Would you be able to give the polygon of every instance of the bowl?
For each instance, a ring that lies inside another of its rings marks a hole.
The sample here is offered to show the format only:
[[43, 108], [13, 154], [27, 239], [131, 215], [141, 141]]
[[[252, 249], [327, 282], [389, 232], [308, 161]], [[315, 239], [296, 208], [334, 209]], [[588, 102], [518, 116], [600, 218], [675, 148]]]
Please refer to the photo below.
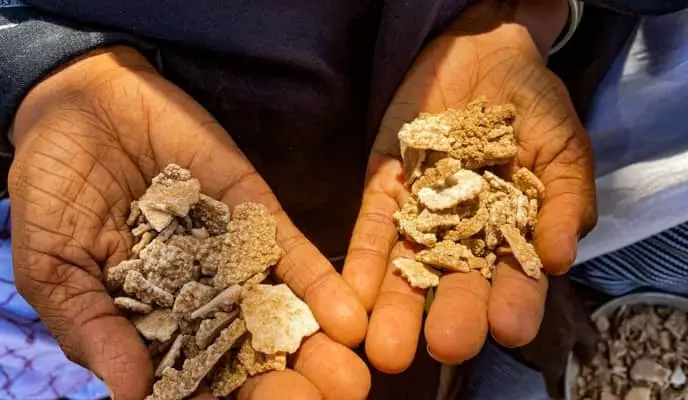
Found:
[[[601, 306], [592, 313], [591, 318], [594, 320], [601, 317], [611, 318], [614, 313], [622, 306], [642, 305], [653, 306], [664, 306], [688, 313], [688, 298], [659, 292], [642, 292], [620, 297], [610, 301]], [[565, 400], [578, 400], [575, 395], [576, 379], [580, 370], [580, 366], [578, 361], [572, 352], [569, 356], [565, 374]]]

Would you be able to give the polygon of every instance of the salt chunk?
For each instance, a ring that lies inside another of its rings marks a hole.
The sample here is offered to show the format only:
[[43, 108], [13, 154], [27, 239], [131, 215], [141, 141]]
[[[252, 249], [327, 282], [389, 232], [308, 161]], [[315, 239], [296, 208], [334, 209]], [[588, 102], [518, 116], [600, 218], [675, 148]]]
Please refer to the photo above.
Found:
[[664, 367], [653, 360], [648, 358], [642, 358], [644, 359], [637, 360], [630, 371], [630, 376], [633, 381], [638, 382], [657, 383], [655, 384], [664, 385], [668, 382], [672, 372], [668, 368]]
[[196, 343], [200, 349], [204, 349], [216, 338], [218, 334], [238, 316], [238, 312], [236, 310], [230, 313], [219, 312], [215, 313], [214, 318], [206, 319], [201, 322], [195, 337]]
[[509, 225], [503, 225], [501, 229], [502, 234], [509, 245], [513, 252], [514, 256], [521, 266], [524, 272], [530, 277], [535, 279], [539, 279], [541, 274], [541, 270], [543, 267], [542, 263], [532, 245], [526, 241], [517, 228]]
[[146, 314], [152, 312], [152, 307], [147, 304], [131, 298], [125, 297], [118, 297], [114, 299], [114, 303], [118, 308], [141, 314]]
[[162, 374], [165, 369], [174, 367], [174, 364], [181, 354], [182, 345], [185, 337], [185, 335], [178, 335], [174, 340], [171, 345], [169, 349], [156, 368], [155, 373], [155, 377], [162, 377]]
[[163, 371], [162, 379], [155, 383], [153, 387], [153, 393], [146, 398], [146, 400], [182, 400], [193, 393], [201, 382], [210, 372], [218, 362], [231, 348], [238, 339], [246, 333], [246, 326], [242, 320], [237, 319], [228, 327], [223, 330], [218, 339], [205, 350], [201, 352], [195, 357], [185, 360], [181, 371], [173, 368], [168, 368]]
[[135, 297], [143, 302], [148, 304], [155, 303], [163, 307], [169, 307], [173, 306], [174, 298], [172, 294], [146, 280], [140, 272], [132, 270], [128, 272], [124, 283], [123, 288], [126, 293]]
[[282, 371], [286, 369], [287, 361], [287, 354], [285, 353], [265, 354], [254, 350], [250, 343], [249, 338], [243, 342], [238, 354], [238, 359], [248, 372], [249, 376], [253, 376], [259, 374], [271, 371]]
[[531, 199], [536, 199], [540, 200], [544, 198], [545, 194], [545, 186], [541, 180], [532, 172], [526, 168], [520, 168], [512, 177], [513, 185], [520, 190]]
[[105, 283], [109, 291], [113, 292], [121, 288], [129, 271], [141, 271], [143, 267], [143, 262], [140, 260], [125, 260], [116, 265], [106, 269], [105, 278]]
[[484, 179], [480, 175], [468, 170], [460, 170], [447, 179], [447, 185], [439, 188], [429, 187], [421, 189], [418, 193], [418, 197], [421, 204], [432, 210], [442, 210], [454, 207], [459, 204], [477, 198], [480, 193], [486, 190], [487, 186]]
[[173, 312], [185, 318], [189, 318], [192, 312], [208, 302], [217, 294], [217, 290], [211, 287], [195, 281], [192, 281], [187, 283], [181, 288], [174, 301]]
[[677, 388], [683, 387], [686, 384], [687, 378], [683, 370], [680, 365], [677, 364], [671, 376], [670, 377], [670, 383], [672, 387]]
[[149, 231], [144, 233], [136, 244], [132, 248], [132, 254], [134, 257], [138, 257], [141, 251], [147, 247], [155, 237], [156, 234], [152, 231]]
[[189, 214], [195, 227], [204, 228], [210, 236], [217, 236], [228, 232], [228, 224], [230, 220], [230, 214], [228, 206], [224, 203], [216, 200], [206, 195], [201, 194], [199, 200], [191, 210]]
[[439, 273], [431, 268], [428, 267], [422, 263], [416, 261], [408, 258], [398, 258], [393, 260], [392, 264], [409, 283], [413, 287], [423, 289], [437, 286], [439, 283]]
[[319, 326], [308, 306], [292, 292], [286, 284], [280, 284], [275, 286], [258, 284], [248, 292], [241, 303], [241, 310], [248, 330], [251, 334], [251, 345], [256, 350], [268, 354], [273, 354], [281, 352], [293, 353], [297, 351], [303, 338], [311, 335], [318, 330]]
[[411, 188], [411, 192], [416, 195], [421, 189], [448, 185], [447, 184], [447, 179], [456, 173], [461, 170], [462, 165], [460, 161], [449, 157], [445, 157], [436, 161], [431, 167], [426, 168], [414, 183]]
[[232, 285], [224, 290], [208, 302], [191, 313], [191, 319], [204, 318], [217, 311], [231, 311], [232, 307], [240, 300], [243, 293], [242, 287], [238, 285]]
[[281, 250], [276, 240], [276, 221], [264, 205], [253, 203], [245, 203], [236, 207], [229, 225], [228, 239], [229, 249], [228, 263], [220, 265], [214, 279], [215, 287], [222, 288], [245, 281], [257, 273], [265, 271], [278, 262], [281, 256]]
[[435, 245], [437, 241], [437, 236], [433, 233], [425, 233], [421, 232], [417, 225], [417, 220], [420, 211], [417, 203], [413, 200], [410, 200], [405, 203], [401, 209], [394, 213], [393, 217], [398, 227], [400, 233], [410, 240], [416, 243], [431, 247]]
[[214, 395], [221, 398], [229, 396], [234, 391], [242, 386], [248, 380], [248, 374], [246, 368], [236, 359], [233, 360], [228, 357], [224, 357], [217, 366], [211, 385], [211, 390]]
[[450, 241], [442, 241], [432, 248], [418, 252], [415, 257], [416, 261], [443, 269], [460, 272], [470, 272], [471, 268], [468, 262], [469, 259], [475, 258], [471, 252], [466, 246]]
[[140, 257], [143, 262], [143, 271], [146, 275], [147, 279], [156, 285], [170, 292], [175, 292], [186, 283], [196, 279], [199, 273], [198, 269], [193, 263], [193, 257], [180, 248], [173, 245], [166, 244], [156, 239], [140, 253]]
[[627, 393], [623, 400], [652, 400], [651, 393], [651, 389], [647, 387], [632, 387]]
[[199, 201], [200, 193], [200, 185], [199, 181], [190, 177], [190, 173], [182, 168], [172, 164], [166, 167], [159, 175], [154, 178], [151, 185], [139, 200], [138, 204], [143, 214], [156, 231], [160, 232], [172, 222], [174, 216], [183, 217], [187, 216], [192, 206]]
[[269, 276], [271, 271], [267, 270], [269, 271], [260, 272], [256, 274], [250, 278], [245, 281], [242, 285], [244, 289], [248, 289], [256, 285], [261, 283], [266, 280]]
[[172, 311], [168, 309], [157, 309], [146, 315], [133, 317], [132, 322], [139, 332], [148, 340], [155, 340], [163, 342], [170, 340], [178, 329], [178, 324], [172, 313]]
[[127, 226], [132, 227], [137, 224], [139, 218], [142, 214], [140, 209], [138, 205], [138, 201], [135, 200], [130, 203], [130, 213], [126, 221]]

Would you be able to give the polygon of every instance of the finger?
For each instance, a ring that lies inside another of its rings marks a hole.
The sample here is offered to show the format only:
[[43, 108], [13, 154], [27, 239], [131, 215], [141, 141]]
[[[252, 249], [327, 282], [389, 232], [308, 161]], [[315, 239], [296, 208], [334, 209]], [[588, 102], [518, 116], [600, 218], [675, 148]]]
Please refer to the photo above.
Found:
[[460, 363], [477, 355], [485, 341], [488, 329], [487, 312], [487, 306], [490, 289], [489, 282], [482, 277], [478, 271], [473, 271], [469, 273], [452, 273], [442, 276], [425, 325], [425, 334], [428, 344], [428, 350], [434, 358], [446, 364], [454, 365]]
[[[192, 175], [198, 178], [205, 194], [220, 199], [232, 207], [245, 202], [256, 202], [264, 204], [277, 219], [277, 239], [284, 252], [281, 260], [274, 270], [277, 277], [289, 285], [296, 294], [307, 302], [324, 331], [335, 340], [348, 346], [355, 346], [363, 340], [367, 325], [367, 316], [355, 293], [336, 272], [329, 262], [304, 236], [293, 224], [282, 209], [266, 183], [257, 173], [229, 137], [227, 133], [208, 113], [192, 100], [183, 94], [177, 94], [171, 107], [176, 107], [186, 118], [176, 118], [173, 124], [157, 118], [150, 132], [158, 169], [171, 162], [177, 163], [191, 171]], [[186, 132], [200, 132], [190, 138]], [[183, 132], [177, 135], [170, 135], [169, 132]], [[169, 104], [170, 100], [165, 100], [162, 104]]]
[[371, 177], [366, 186], [361, 207], [352, 236], [351, 242], [343, 269], [344, 280], [353, 288], [367, 312], [372, 310], [389, 263], [389, 255], [398, 238], [397, 229], [393, 219], [394, 212], [398, 210], [404, 191], [403, 183], [399, 180], [403, 170], [400, 162], [390, 157], [376, 156], [383, 158], [378, 162], [371, 162]]
[[86, 366], [102, 379], [116, 399], [137, 400], [144, 398], [152, 382], [152, 365], [146, 349], [133, 325], [119, 313], [99, 280], [82, 269], [46, 255], [35, 255], [23, 254], [28, 258], [20, 257], [16, 259], [28, 260], [28, 264], [16, 265], [16, 284], [20, 292], [34, 307], [69, 359]]
[[353, 351], [342, 345], [335, 342], [322, 333], [318, 333], [304, 341], [294, 358], [294, 369], [303, 375], [318, 388], [326, 399], [350, 400], [366, 399], [370, 389], [371, 379], [370, 373], [366, 365]]
[[525, 275], [518, 264], [513, 258], [509, 257], [499, 262], [496, 268], [492, 283], [492, 288], [488, 305], [488, 317], [492, 334], [501, 345], [510, 348], [523, 346], [531, 342], [537, 334], [544, 314], [545, 301], [547, 294], [548, 281], [545, 273], [537, 281]]
[[315, 385], [302, 375], [292, 370], [284, 370], [286, 371], [272, 372], [262, 374], [249, 378], [247, 382], [242, 386], [238, 394], [238, 400], [261, 400], [284, 399], [313, 400], [319, 400], [323, 398]]
[[590, 146], [581, 128], [581, 134], [568, 141], [563, 149], [539, 174], [546, 188], [546, 194], [540, 210], [538, 222], [534, 234], [534, 243], [546, 271], [553, 274], [564, 274], [576, 259], [578, 240], [586, 234], [596, 223], [596, 205], [594, 181], [594, 166]]
[[[370, 362], [379, 370], [386, 373], [399, 373], [407, 369], [413, 360], [419, 338], [425, 301], [425, 291], [413, 288], [389, 265], [372, 313], [365, 345], [366, 354]], [[413, 250], [400, 243], [393, 249], [390, 260], [403, 256], [412, 256]]]

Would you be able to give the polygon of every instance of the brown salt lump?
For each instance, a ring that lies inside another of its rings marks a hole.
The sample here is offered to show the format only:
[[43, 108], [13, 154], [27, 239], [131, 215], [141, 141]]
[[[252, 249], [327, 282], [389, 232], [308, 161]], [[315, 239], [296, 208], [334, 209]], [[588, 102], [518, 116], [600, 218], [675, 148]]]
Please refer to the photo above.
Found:
[[418, 261], [438, 268], [460, 272], [469, 272], [471, 268], [468, 263], [469, 259], [474, 257], [470, 250], [466, 246], [450, 241], [442, 241], [432, 248], [418, 252], [414, 258]]
[[278, 262], [281, 256], [281, 250], [276, 240], [276, 222], [265, 206], [255, 203], [245, 203], [236, 207], [229, 225], [228, 239], [229, 249], [228, 263], [220, 265], [214, 278], [215, 287], [222, 288], [242, 282], [259, 272], [263, 272]]
[[215, 236], [227, 233], [230, 219], [230, 214], [228, 206], [224, 203], [214, 199], [204, 194], [200, 194], [199, 200], [190, 211], [190, 216], [196, 228], [204, 228], [210, 236]]
[[398, 227], [400, 233], [410, 240], [416, 243], [431, 247], [435, 245], [437, 241], [437, 236], [433, 233], [424, 233], [419, 230], [417, 226], [416, 221], [420, 211], [418, 203], [413, 200], [410, 200], [405, 203], [401, 209], [394, 213], [394, 219]]
[[139, 200], [138, 204], [143, 214], [156, 231], [160, 232], [172, 222], [174, 216], [183, 217], [188, 214], [192, 206], [198, 202], [200, 194], [200, 184], [198, 180], [192, 178], [188, 171], [174, 164], [170, 164], [157, 176], [153, 179], [151, 185]]
[[222, 234], [224, 235], [215, 236], [199, 242], [199, 245], [197, 258], [199, 261], [203, 275], [214, 276], [220, 267], [229, 263], [231, 250], [230, 245], [230, 234]]
[[223, 355], [228, 352], [237, 340], [246, 333], [246, 326], [242, 320], [237, 319], [228, 327], [223, 330], [215, 342], [195, 357], [185, 360], [181, 371], [173, 368], [164, 369], [162, 378], [153, 385], [153, 393], [146, 398], [146, 400], [182, 400], [193, 393], [201, 382], [210, 372]]
[[249, 375], [252, 376], [271, 371], [282, 371], [286, 369], [287, 361], [287, 354], [285, 353], [265, 354], [252, 349], [249, 338], [242, 343], [237, 357], [239, 361], [246, 369]]
[[255, 350], [268, 354], [273, 354], [282, 352], [293, 353], [297, 351], [300, 346], [302, 339], [315, 333], [320, 328], [309, 307], [290, 290], [286, 284], [270, 285], [260, 284], [248, 291], [241, 303], [241, 313], [246, 323], [247, 329], [251, 334], [251, 345]]
[[216, 338], [218, 334], [238, 316], [238, 311], [236, 310], [230, 313], [220, 312], [216, 312], [213, 318], [206, 319], [201, 322], [195, 337], [196, 343], [200, 349], [204, 349]]
[[132, 248], [132, 253], [133, 257], [138, 258], [141, 251], [147, 247], [155, 237], [157, 235], [152, 231], [148, 231], [143, 234], [140, 239]]
[[132, 322], [142, 336], [149, 340], [156, 340], [161, 342], [165, 342], [173, 338], [174, 333], [178, 331], [178, 324], [172, 313], [172, 311], [168, 309], [157, 309], [146, 315], [132, 317]]
[[152, 307], [150, 305], [128, 297], [116, 297], [114, 301], [115, 306], [121, 309], [127, 310], [135, 313], [144, 314], [150, 313], [152, 311]]
[[443, 210], [454, 207], [460, 204], [477, 198], [479, 194], [486, 190], [487, 186], [484, 179], [479, 175], [474, 172], [467, 170], [461, 170], [445, 179], [445, 185], [440, 187], [427, 187], [420, 189], [417, 195], [421, 204], [431, 210]]
[[147, 223], [141, 223], [135, 228], [131, 230], [131, 234], [136, 238], [140, 237], [141, 236], [145, 233], [150, 231], [154, 228]]
[[544, 198], [545, 194], [545, 185], [535, 174], [526, 168], [522, 167], [517, 172], [513, 174], [512, 179], [514, 186], [523, 192], [530, 198], [540, 200]]
[[141, 273], [132, 269], [127, 275], [123, 287], [124, 291], [128, 294], [147, 304], [155, 303], [163, 307], [172, 307], [174, 300], [174, 298], [172, 294], [157, 286], [145, 279]]
[[234, 391], [242, 386], [248, 380], [248, 374], [246, 368], [240, 363], [238, 359], [232, 359], [228, 357], [224, 357], [218, 365], [215, 371], [211, 385], [211, 390], [214, 396], [223, 397], [229, 396]]
[[526, 275], [535, 279], [539, 279], [541, 274], [541, 270], [543, 266], [534, 248], [521, 234], [517, 228], [509, 225], [503, 225], [501, 229], [502, 234], [512, 250], [514, 256], [521, 266]]
[[425, 209], [414, 219], [416, 229], [423, 233], [432, 233], [441, 228], [449, 228], [461, 223], [461, 217], [453, 212], [435, 212]]
[[476, 257], [480, 257], [485, 256], [487, 252], [486, 249], [486, 244], [484, 240], [476, 238], [466, 238], [468, 239], [463, 239], [459, 242], [468, 248]]
[[205, 304], [192, 312], [191, 319], [204, 318], [217, 311], [223, 311], [227, 312], [232, 310], [233, 306], [241, 299], [244, 291], [242, 287], [238, 285], [232, 285], [221, 292]]
[[194, 258], [194, 260], [200, 260], [200, 251], [201, 241], [193, 236], [178, 234], [173, 234], [166, 243], [166, 244], [178, 247]]
[[139, 218], [142, 214], [140, 209], [138, 205], [138, 201], [135, 200], [130, 203], [130, 213], [126, 221], [126, 225], [130, 227], [130, 228], [137, 224]]
[[489, 219], [489, 211], [485, 204], [485, 195], [480, 195], [481, 199], [477, 211], [471, 216], [466, 218], [462, 218], [458, 224], [443, 234], [443, 240], [456, 241], [470, 238], [479, 233], [486, 225]]
[[421, 189], [438, 186], [446, 186], [446, 179], [461, 170], [461, 162], [452, 158], [446, 157], [438, 161], [431, 167], [426, 168], [414, 183], [413, 183], [411, 192], [416, 196]]
[[254, 286], [263, 282], [268, 278], [270, 274], [268, 269], [268, 271], [260, 272], [256, 274], [244, 282], [242, 285], [244, 289], [248, 289]]
[[185, 337], [185, 335], [178, 335], [174, 340], [165, 355], [161, 360], [157, 366], [155, 372], [155, 377], [162, 377], [162, 374], [165, 369], [174, 367], [174, 364], [181, 354], [182, 345]]
[[193, 257], [180, 248], [173, 245], [166, 244], [156, 239], [149, 244], [140, 254], [140, 257], [143, 262], [143, 271], [150, 282], [170, 292], [174, 293], [186, 283], [190, 281], [195, 280], [198, 276], [198, 269], [193, 263]]
[[105, 275], [105, 283], [109, 291], [113, 292], [121, 288], [129, 271], [141, 271], [143, 267], [143, 262], [140, 260], [124, 260], [117, 265], [107, 268]]
[[397, 258], [391, 263], [404, 279], [414, 288], [425, 289], [437, 286], [439, 283], [439, 273], [433, 269], [422, 263], [409, 258]]
[[211, 287], [195, 281], [192, 281], [187, 283], [181, 288], [174, 301], [173, 312], [185, 318], [189, 318], [191, 313], [203, 305], [207, 303], [217, 294], [217, 290]]

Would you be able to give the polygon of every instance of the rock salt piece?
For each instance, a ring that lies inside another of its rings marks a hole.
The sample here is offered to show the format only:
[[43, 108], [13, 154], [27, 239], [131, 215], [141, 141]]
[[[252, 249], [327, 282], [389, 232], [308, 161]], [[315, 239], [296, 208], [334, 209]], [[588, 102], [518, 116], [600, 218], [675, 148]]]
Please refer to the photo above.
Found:
[[493, 190], [509, 195], [518, 195], [523, 193], [510, 182], [508, 182], [489, 171], [486, 171], [482, 174], [485, 180]]
[[200, 349], [204, 349], [216, 338], [218, 334], [232, 322], [238, 315], [238, 309], [230, 313], [219, 312], [215, 313], [213, 318], [203, 320], [200, 324], [195, 337], [196, 343]]
[[684, 386], [686, 384], [687, 378], [682, 368], [677, 364], [669, 380], [671, 386], [675, 388], [680, 388]]
[[530, 206], [529, 199], [525, 195], [521, 194], [516, 196], [511, 197], [512, 206], [511, 207], [514, 213], [514, 218], [516, 227], [523, 233], [525, 234], [529, 225], [529, 218]]
[[229, 233], [217, 236], [211, 237], [200, 242], [197, 258], [200, 264], [202, 275], [214, 276], [220, 267], [230, 263], [230, 256], [231, 250], [230, 237]]
[[190, 231], [191, 236], [197, 239], [202, 240], [208, 239], [211, 236], [205, 228], [195, 228]]
[[191, 313], [191, 319], [204, 318], [217, 311], [222, 311], [226, 312], [231, 311], [233, 306], [240, 300], [244, 292], [242, 287], [238, 285], [232, 285], [224, 290], [208, 302]]
[[470, 272], [471, 268], [468, 263], [469, 259], [474, 257], [470, 250], [466, 246], [450, 241], [442, 241], [432, 248], [418, 252], [415, 256], [416, 261], [439, 268], [457, 272]]
[[440, 187], [428, 187], [421, 189], [418, 193], [418, 197], [421, 204], [434, 211], [443, 210], [457, 206], [457, 205], [477, 198], [479, 194], [486, 190], [487, 186], [484, 179], [480, 175], [468, 170], [461, 170], [446, 179], [446, 186]]
[[265, 281], [270, 275], [270, 270], [262, 272], [256, 274], [244, 282], [242, 285], [244, 288], [246, 290]]
[[421, 150], [430, 150], [442, 152], [447, 152], [451, 150], [454, 139], [448, 136], [451, 126], [445, 121], [444, 116], [440, 114], [436, 115], [422, 114], [419, 117], [410, 122], [403, 125], [398, 134], [398, 138], [401, 146]]
[[184, 335], [183, 343], [182, 346], [182, 350], [183, 356], [187, 359], [195, 357], [200, 354], [201, 350], [196, 343], [195, 335]]
[[471, 238], [466, 239], [462, 239], [459, 243], [465, 246], [471, 251], [474, 256], [478, 257], [482, 257], [487, 254], [485, 241], [481, 239]]
[[537, 199], [530, 199], [528, 206], [528, 221], [527, 225], [532, 229], [534, 229], [537, 223], [538, 217], [539, 208], [539, 204]]
[[242, 343], [237, 357], [240, 363], [245, 367], [247, 372], [251, 376], [271, 371], [282, 371], [286, 369], [287, 361], [287, 354], [285, 353], [265, 354], [252, 349], [249, 338]]
[[458, 224], [451, 229], [445, 232], [442, 237], [443, 240], [457, 241], [470, 238], [477, 234], [485, 228], [490, 216], [489, 211], [485, 206], [481, 205], [472, 217], [462, 218]]
[[688, 319], [686, 314], [682, 312], [677, 311], [673, 311], [666, 320], [664, 324], [665, 329], [671, 333], [675, 339], [681, 340], [685, 334], [688, 327]]
[[422, 175], [422, 166], [426, 158], [426, 151], [409, 147], [403, 144], [400, 147], [403, 164], [403, 173], [404, 185], [409, 188], [414, 182], [418, 178]]
[[179, 226], [179, 223], [175, 220], [174, 220], [156, 236], [156, 240], [163, 242], [165, 242], [169, 240], [176, 231]]
[[623, 400], [652, 400], [651, 393], [651, 389], [647, 387], [632, 387], [627, 393]]
[[461, 161], [447, 157], [437, 161], [433, 166], [425, 169], [422, 174], [413, 184], [411, 190], [413, 194], [417, 195], [420, 190], [424, 188], [429, 188], [439, 186], [446, 186], [446, 179], [461, 170]]
[[236, 359], [233, 360], [228, 357], [224, 357], [217, 366], [211, 385], [211, 390], [214, 396], [223, 398], [228, 396], [237, 389], [244, 385], [248, 378], [248, 374], [246, 368]]
[[163, 371], [167, 368], [173, 368], [176, 361], [181, 354], [182, 347], [185, 335], [178, 335], [174, 340], [171, 345], [169, 349], [156, 368], [155, 373], [155, 377], [162, 377]]
[[142, 214], [140, 209], [138, 205], [138, 201], [132, 201], [130, 204], [130, 213], [126, 221], [127, 226], [132, 227], [136, 225], [139, 219], [139, 218]]
[[187, 283], [181, 288], [174, 301], [173, 312], [183, 318], [190, 318], [191, 313], [210, 301], [213, 297], [217, 295], [217, 290], [209, 286], [193, 281]]
[[175, 234], [166, 242], [166, 244], [178, 247], [183, 250], [188, 254], [194, 257], [194, 260], [200, 260], [200, 251], [201, 241], [195, 237], [187, 235]]
[[146, 315], [133, 317], [132, 322], [142, 336], [149, 340], [156, 340], [161, 342], [165, 342], [172, 339], [174, 334], [178, 329], [178, 324], [172, 313], [172, 311], [168, 309], [157, 309]]
[[435, 245], [437, 241], [437, 236], [433, 233], [424, 233], [419, 230], [416, 223], [420, 210], [418, 204], [412, 199], [411, 199], [405, 203], [401, 209], [394, 213], [393, 217], [397, 225], [399, 232], [409, 240], [428, 247], [431, 247]]
[[276, 240], [276, 222], [264, 205], [253, 203], [245, 203], [236, 207], [229, 225], [228, 239], [229, 249], [229, 258], [227, 263], [220, 265], [214, 279], [215, 287], [222, 288], [242, 282], [259, 272], [263, 272], [278, 262], [281, 256], [282, 252]]
[[143, 262], [143, 272], [150, 282], [170, 292], [174, 293], [186, 283], [193, 280], [197, 279], [199, 274], [198, 267], [193, 264], [193, 257], [180, 248], [173, 245], [166, 244], [156, 239], [140, 253], [140, 257]]
[[230, 212], [228, 206], [224, 203], [214, 199], [206, 195], [201, 194], [198, 201], [189, 213], [195, 227], [200, 228], [205, 228], [210, 236], [215, 236], [227, 233], [230, 219]]
[[143, 214], [156, 231], [160, 232], [172, 222], [174, 216], [185, 217], [189, 212], [192, 206], [199, 201], [200, 193], [200, 184], [198, 180], [191, 178], [190, 172], [174, 164], [170, 164], [157, 176], [153, 180], [151, 185], [139, 200], [139, 206]]
[[535, 174], [526, 168], [520, 168], [512, 177], [513, 185], [520, 190], [531, 199], [542, 200], [545, 196], [545, 185]]
[[611, 392], [611, 389], [606, 389], [601, 392], [600, 400], [619, 400], [619, 398]]
[[396, 268], [404, 279], [413, 287], [421, 289], [425, 289], [437, 286], [439, 283], [439, 272], [438, 272], [422, 263], [409, 258], [398, 258], [392, 261], [392, 265]]
[[218, 362], [231, 348], [238, 339], [246, 333], [246, 326], [242, 320], [237, 319], [228, 327], [223, 330], [217, 340], [206, 349], [194, 357], [185, 361], [181, 371], [173, 368], [168, 368], [163, 371], [162, 378], [153, 385], [153, 393], [146, 398], [146, 400], [182, 400], [193, 393], [201, 382], [210, 372]]
[[109, 291], [113, 292], [121, 288], [129, 271], [141, 271], [143, 267], [143, 262], [140, 260], [126, 260], [119, 263], [118, 265], [107, 268], [105, 276], [105, 283]]
[[118, 297], [114, 299], [115, 307], [136, 313], [142, 314], [146, 314], [152, 312], [152, 307], [147, 304], [131, 298], [125, 297]]
[[138, 226], [131, 230], [131, 234], [136, 238], [140, 237], [141, 236], [145, 233], [150, 231], [154, 228], [147, 223], [143, 223], [138, 225]]
[[124, 291], [128, 294], [147, 304], [155, 303], [163, 307], [172, 307], [174, 300], [174, 298], [172, 294], [146, 280], [140, 272], [132, 270], [127, 273], [123, 287]]
[[610, 325], [609, 319], [603, 316], [600, 316], [594, 321], [597, 329], [600, 333], [605, 333], [609, 331]]
[[139, 241], [132, 247], [132, 255], [135, 257], [139, 257], [140, 252], [148, 246], [156, 236], [155, 232], [150, 231], [144, 233], [141, 237]]
[[252, 288], [245, 296], [241, 304], [241, 311], [248, 330], [251, 334], [251, 345], [255, 350], [268, 354], [273, 354], [282, 352], [293, 353], [297, 351], [303, 338], [311, 335], [318, 330], [319, 326], [308, 306], [292, 292], [287, 285], [281, 284], [273, 286], [260, 284]]
[[542, 263], [532, 245], [526, 241], [517, 228], [509, 225], [505, 225], [501, 227], [501, 232], [512, 251], [514, 256], [521, 266], [526, 275], [535, 279], [539, 279], [541, 274], [541, 270], [543, 267]]
[[171, 346], [174, 340], [170, 340], [163, 342], [152, 340], [148, 346], [148, 350], [152, 358], [157, 357], [166, 352]]
[[668, 383], [672, 372], [670, 369], [664, 367], [652, 359], [644, 358], [643, 359], [637, 360], [630, 371], [630, 376], [633, 381], [638, 382], [657, 383], [655, 384], [664, 385]]
[[461, 217], [454, 213], [449, 212], [445, 213], [438, 213], [423, 209], [415, 220], [415, 227], [421, 232], [426, 233], [435, 232], [439, 229], [453, 227], [461, 222]]
[[194, 335], [198, 330], [200, 326], [202, 321], [198, 320], [180, 319], [179, 316], [175, 314], [175, 318], [177, 319], [179, 325], [180, 333], [188, 335]]

